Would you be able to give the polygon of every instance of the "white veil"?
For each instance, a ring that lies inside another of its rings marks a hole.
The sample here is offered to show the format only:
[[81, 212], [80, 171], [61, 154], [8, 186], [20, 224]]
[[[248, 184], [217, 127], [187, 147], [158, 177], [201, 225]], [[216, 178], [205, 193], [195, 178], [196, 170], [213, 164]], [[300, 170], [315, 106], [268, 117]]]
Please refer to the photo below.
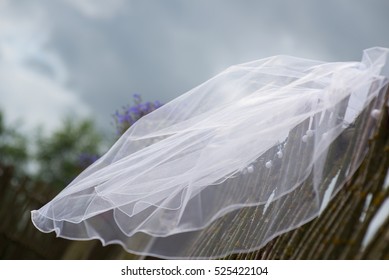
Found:
[[50, 202], [38, 210], [32, 211], [32, 222], [42, 232], [56, 231], [57, 236], [76, 240], [100, 239], [103, 244], [119, 243], [129, 252], [166, 258], [213, 258], [239, 252], [246, 252], [260, 248], [277, 235], [300, 226], [317, 216], [327, 203], [359, 165], [367, 149], [368, 135], [358, 134], [358, 128], [368, 123], [374, 129], [374, 120], [370, 112], [378, 106], [376, 98], [388, 83], [382, 72], [389, 49], [373, 48], [364, 51], [362, 62], [327, 63], [286, 56], [276, 56], [230, 67], [223, 72], [139, 120], [122, 136], [106, 154], [81, 174]]

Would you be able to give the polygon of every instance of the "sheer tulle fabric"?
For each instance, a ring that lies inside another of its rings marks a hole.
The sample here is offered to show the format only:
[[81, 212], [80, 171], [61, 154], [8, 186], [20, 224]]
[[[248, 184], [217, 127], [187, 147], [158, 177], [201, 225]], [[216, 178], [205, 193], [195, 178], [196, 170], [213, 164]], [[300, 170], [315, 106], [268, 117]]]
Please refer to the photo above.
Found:
[[386, 65], [387, 49], [373, 48], [365, 51], [361, 62], [326, 63], [287, 56], [277, 56], [230, 67], [223, 72], [139, 120], [124, 134], [104, 156], [82, 173], [50, 202], [38, 210], [32, 211], [32, 221], [38, 229], [44, 232], [56, 231], [57, 236], [76, 240], [100, 239], [103, 244], [119, 243], [129, 252], [166, 258], [214, 258], [237, 252], [244, 252], [260, 248], [277, 235], [297, 227], [316, 217], [358, 166], [367, 148], [368, 136], [358, 134], [358, 126], [372, 119], [370, 111], [379, 106], [377, 98], [387, 84], [387, 79], [380, 73]]

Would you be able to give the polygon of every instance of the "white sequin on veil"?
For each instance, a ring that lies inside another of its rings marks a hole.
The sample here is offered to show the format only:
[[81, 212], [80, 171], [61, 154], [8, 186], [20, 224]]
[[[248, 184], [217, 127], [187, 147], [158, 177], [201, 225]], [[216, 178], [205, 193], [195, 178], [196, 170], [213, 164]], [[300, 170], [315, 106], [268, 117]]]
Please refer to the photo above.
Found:
[[[168, 258], [214, 258], [237, 252], [246, 252], [260, 248], [275, 236], [304, 224], [317, 216], [324, 205], [324, 196], [332, 198], [361, 162], [364, 153], [355, 154], [356, 150], [367, 149], [367, 139], [357, 134], [358, 126], [371, 116], [368, 110], [374, 107], [377, 97], [387, 84], [386, 57], [389, 49], [373, 48], [364, 51], [362, 62], [347, 62], [327, 63], [286, 56], [277, 56], [230, 67], [221, 73], [142, 118], [125, 133], [104, 156], [83, 172], [50, 202], [38, 210], [32, 211], [32, 222], [42, 232], [56, 231], [57, 236], [76, 240], [100, 239], [103, 244], [118, 243], [131, 253]], [[347, 131], [351, 131], [351, 136], [345, 137]]]

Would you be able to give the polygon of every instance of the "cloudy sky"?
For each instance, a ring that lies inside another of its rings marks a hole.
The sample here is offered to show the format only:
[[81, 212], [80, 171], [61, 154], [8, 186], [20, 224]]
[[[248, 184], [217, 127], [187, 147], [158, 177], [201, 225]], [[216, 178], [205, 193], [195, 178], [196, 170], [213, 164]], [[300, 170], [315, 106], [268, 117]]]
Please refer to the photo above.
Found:
[[23, 119], [25, 129], [32, 129], [39, 123], [49, 130], [55, 128], [67, 114], [80, 117], [93, 116], [101, 129], [113, 130], [110, 125], [112, 113], [118, 108], [129, 103], [134, 93], [142, 94], [144, 100], [167, 102], [216, 74], [231, 65], [278, 54], [286, 54], [327, 61], [360, 60], [363, 49], [374, 46], [389, 47], [389, 37], [386, 30], [389, 25], [389, 0], [329, 0], [325, 1], [303, 0], [299, 1], [263, 0], [198, 0], [194, 1], [176, 0], [0, 0], [0, 109], [5, 113], [8, 124]]

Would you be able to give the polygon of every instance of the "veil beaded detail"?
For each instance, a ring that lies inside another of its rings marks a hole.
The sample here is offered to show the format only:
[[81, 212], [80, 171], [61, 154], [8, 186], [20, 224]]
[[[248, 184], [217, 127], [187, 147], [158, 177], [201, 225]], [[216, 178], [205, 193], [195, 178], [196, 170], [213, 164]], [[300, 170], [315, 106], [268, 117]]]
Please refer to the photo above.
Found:
[[79, 240], [98, 239], [104, 244], [119, 243], [129, 252], [142, 255], [151, 255], [163, 258], [215, 258], [234, 253], [251, 251], [259, 248], [275, 237], [315, 218], [358, 167], [368, 148], [368, 135], [359, 133], [361, 127], [368, 126], [373, 130], [381, 103], [380, 96], [388, 84], [387, 49], [377, 47], [365, 50], [361, 62], [344, 62], [328, 63], [286, 56], [276, 56], [230, 67], [221, 73], [142, 118], [126, 131], [107, 153], [83, 172], [51, 201], [40, 209], [32, 211], [32, 223], [43, 232], [55, 232], [60, 237]]

